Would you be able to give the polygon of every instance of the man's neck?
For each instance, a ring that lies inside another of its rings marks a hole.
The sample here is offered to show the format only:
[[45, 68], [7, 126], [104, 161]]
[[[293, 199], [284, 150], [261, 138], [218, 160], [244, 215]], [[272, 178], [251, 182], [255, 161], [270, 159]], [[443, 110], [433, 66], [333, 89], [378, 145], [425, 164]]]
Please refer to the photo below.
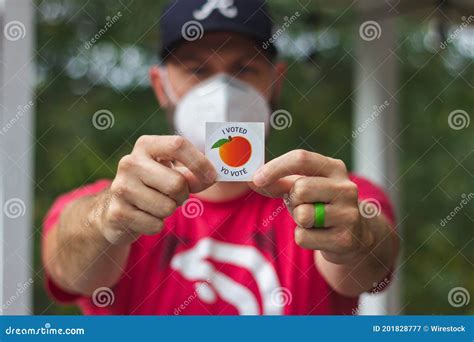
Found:
[[246, 182], [218, 182], [209, 188], [197, 194], [198, 197], [204, 200], [215, 202], [222, 202], [231, 200], [237, 198], [247, 192], [250, 188]]

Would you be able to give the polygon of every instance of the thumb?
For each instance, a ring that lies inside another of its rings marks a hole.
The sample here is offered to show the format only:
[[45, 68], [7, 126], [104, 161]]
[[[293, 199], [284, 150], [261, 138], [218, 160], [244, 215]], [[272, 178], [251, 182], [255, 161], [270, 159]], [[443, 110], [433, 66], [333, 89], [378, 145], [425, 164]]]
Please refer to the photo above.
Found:
[[174, 171], [175, 170], [182, 174], [186, 179], [188, 184], [189, 192], [192, 193], [198, 193], [203, 191], [211, 186], [216, 183], [214, 183], [210, 184], [202, 182], [199, 178], [190, 171], [187, 167], [183, 166], [174, 167]]
[[297, 175], [293, 175], [278, 179], [277, 181], [273, 183], [263, 187], [259, 187], [252, 182], [248, 182], [249, 187], [253, 190], [259, 193], [264, 196], [268, 197], [277, 198], [282, 198], [285, 194], [289, 194], [294, 183], [297, 179], [302, 177]]

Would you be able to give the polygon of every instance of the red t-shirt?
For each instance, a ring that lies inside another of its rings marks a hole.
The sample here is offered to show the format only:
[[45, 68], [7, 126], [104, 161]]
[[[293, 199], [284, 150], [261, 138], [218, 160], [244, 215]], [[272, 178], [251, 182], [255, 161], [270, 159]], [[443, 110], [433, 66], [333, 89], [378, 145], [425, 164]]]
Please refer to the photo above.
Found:
[[[357, 306], [358, 298], [347, 298], [333, 291], [315, 267], [313, 251], [303, 249], [294, 243], [294, 222], [282, 200], [265, 197], [250, 190], [245, 196], [226, 202], [207, 202], [192, 195], [186, 204], [176, 210], [172, 216], [166, 219], [163, 231], [156, 236], [143, 236], [133, 243], [127, 265], [120, 281], [111, 289], [98, 289], [93, 297], [88, 298], [70, 294], [61, 289], [46, 275], [47, 288], [54, 299], [61, 302], [75, 302], [85, 314], [133, 315], [171, 315], [284, 314], [288, 315], [351, 314]], [[107, 180], [102, 180], [59, 197], [55, 202], [45, 218], [43, 240], [57, 222], [63, 208], [70, 202], [84, 196], [100, 192], [111, 183]], [[378, 202], [384, 215], [393, 223], [394, 217], [390, 202], [381, 190], [365, 179], [351, 176], [351, 180], [358, 185], [360, 199], [373, 199]]]

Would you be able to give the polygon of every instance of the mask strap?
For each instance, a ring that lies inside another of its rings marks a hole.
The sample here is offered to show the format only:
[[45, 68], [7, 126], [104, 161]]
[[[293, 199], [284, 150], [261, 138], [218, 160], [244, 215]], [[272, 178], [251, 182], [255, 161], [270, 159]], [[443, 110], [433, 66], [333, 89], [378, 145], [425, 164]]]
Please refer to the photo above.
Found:
[[178, 103], [178, 97], [172, 87], [166, 67], [159, 67], [159, 72], [161, 77], [164, 90], [165, 93], [168, 97], [174, 106]]

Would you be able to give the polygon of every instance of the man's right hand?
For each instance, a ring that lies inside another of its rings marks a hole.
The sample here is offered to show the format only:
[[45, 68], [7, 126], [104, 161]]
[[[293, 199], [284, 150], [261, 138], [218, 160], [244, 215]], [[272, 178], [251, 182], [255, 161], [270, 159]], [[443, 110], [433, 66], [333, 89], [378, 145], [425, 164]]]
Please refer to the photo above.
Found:
[[[197, 193], [214, 184], [217, 175], [213, 166], [205, 156], [185, 138], [178, 136], [142, 136], [137, 141], [131, 154], [127, 155], [120, 160], [116, 176], [111, 185], [110, 189], [98, 196], [91, 218], [104, 237], [112, 244], [128, 244], [134, 241], [141, 235], [151, 235], [159, 233], [163, 226], [163, 220], [170, 215], [189, 197], [189, 193]], [[180, 166], [174, 166], [177, 161]]]

